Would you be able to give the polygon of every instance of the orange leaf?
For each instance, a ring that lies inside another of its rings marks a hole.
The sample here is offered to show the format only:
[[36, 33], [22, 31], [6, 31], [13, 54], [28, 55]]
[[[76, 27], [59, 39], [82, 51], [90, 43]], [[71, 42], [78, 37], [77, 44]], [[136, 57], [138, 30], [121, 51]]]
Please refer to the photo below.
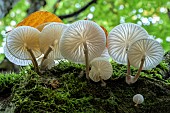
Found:
[[100, 26], [103, 30], [105, 32], [106, 38], [106, 47], [108, 47], [108, 43], [107, 39], [108, 33], [106, 29], [102, 26]]
[[105, 33], [107, 39], [108, 34], [107, 30], [102, 26], [100, 26], [103, 30]]
[[36, 27], [44, 23], [49, 22], [60, 22], [61, 24], [62, 20], [60, 18], [53, 14], [49, 12], [45, 11], [37, 11], [31, 14], [22, 21], [19, 23], [18, 23], [16, 27], [21, 26], [29, 26]]

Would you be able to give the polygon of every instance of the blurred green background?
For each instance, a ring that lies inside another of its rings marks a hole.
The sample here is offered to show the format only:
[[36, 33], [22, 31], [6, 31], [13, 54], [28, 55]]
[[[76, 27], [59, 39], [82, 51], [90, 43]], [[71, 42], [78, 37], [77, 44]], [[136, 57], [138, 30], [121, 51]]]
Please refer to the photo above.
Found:
[[15, 28], [16, 24], [21, 21], [30, 14], [38, 10], [45, 10], [53, 13], [60, 17], [66, 23], [71, 23], [75, 21], [87, 18], [93, 20], [102, 26], [106, 28], [108, 32], [114, 27], [121, 23], [130, 22], [138, 24], [145, 28], [148, 32], [151, 35], [158, 41], [161, 43], [165, 51], [170, 50], [170, 0], [0, 0], [0, 47], [1, 45], [0, 51], [1, 55], [0, 58], [2, 61], [4, 57], [3, 54], [3, 47], [2, 49], [4, 39], [7, 32]]

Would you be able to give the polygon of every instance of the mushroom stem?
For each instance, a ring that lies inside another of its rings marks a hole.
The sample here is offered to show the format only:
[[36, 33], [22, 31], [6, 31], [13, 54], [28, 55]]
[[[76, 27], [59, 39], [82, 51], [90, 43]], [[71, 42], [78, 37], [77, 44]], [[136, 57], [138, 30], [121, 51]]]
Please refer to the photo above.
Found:
[[34, 66], [35, 70], [39, 75], [40, 73], [39, 69], [38, 64], [34, 55], [31, 49], [27, 48], [27, 50], [30, 54], [32, 58], [31, 60]]
[[103, 87], [107, 86], [106, 85], [106, 81], [105, 83], [101, 77], [100, 75], [100, 81], [102, 82], [101, 85]]
[[86, 71], [86, 78], [89, 79], [90, 79], [89, 76], [89, 61], [88, 54], [88, 50], [86, 42], [83, 42], [84, 50], [85, 57]]
[[133, 105], [137, 107], [139, 102], [139, 99], [137, 99], [137, 101], [135, 105]]
[[131, 75], [130, 64], [130, 62], [127, 56], [127, 70], [126, 79], [126, 83], [130, 84], [131, 82], [133, 77]]
[[46, 51], [43, 58], [42, 59], [40, 66], [42, 67], [42, 65], [45, 59], [47, 59], [47, 58], [49, 54], [52, 50], [53, 49], [49, 46], [48, 50]]
[[131, 74], [130, 66], [130, 62], [127, 56], [127, 76], [130, 76]]
[[141, 58], [141, 63], [137, 73], [134, 78], [134, 81], [137, 81], [138, 77], [139, 78], [141, 70], [142, 70], [145, 59], [145, 56], [143, 56], [142, 60]]

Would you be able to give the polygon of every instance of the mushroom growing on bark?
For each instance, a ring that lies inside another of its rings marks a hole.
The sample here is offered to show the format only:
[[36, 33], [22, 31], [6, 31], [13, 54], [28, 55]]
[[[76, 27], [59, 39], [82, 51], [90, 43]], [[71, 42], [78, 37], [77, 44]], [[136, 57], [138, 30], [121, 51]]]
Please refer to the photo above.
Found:
[[86, 78], [90, 79], [89, 78], [89, 61], [90, 61], [96, 57], [99, 57], [102, 53], [105, 48], [106, 44], [106, 40], [105, 33], [101, 27], [94, 22], [93, 21], [85, 20], [81, 20], [76, 22], [75, 22], [70, 25], [63, 34], [60, 40], [59, 46], [62, 56], [67, 59], [74, 62], [85, 62], [86, 66]]
[[18, 27], [14, 29], [8, 34], [6, 42], [6, 46], [9, 51], [11, 54], [12, 55], [17, 58], [23, 60], [31, 60], [37, 73], [39, 73], [39, 70], [38, 65], [36, 59], [36, 58], [40, 56], [41, 54], [39, 47], [39, 36], [40, 32], [35, 28], [28, 26], [21, 26], [19, 27]]
[[127, 64], [127, 75], [130, 75], [130, 66], [129, 61], [127, 56], [127, 52], [130, 46], [136, 41], [142, 39], [146, 39], [148, 38], [148, 34], [147, 31], [140, 26], [136, 24], [130, 23], [123, 23], [125, 24], [121, 24], [115, 27], [109, 32], [108, 39], [108, 51], [113, 60], [117, 62], [118, 63], [123, 64]]
[[91, 79], [95, 82], [97, 82], [101, 81], [103, 83], [100, 85], [105, 86], [106, 86], [106, 83], [102, 80], [106, 80], [109, 79], [112, 75], [113, 70], [112, 67], [111, 63], [108, 61], [108, 59], [101, 57], [96, 57], [98, 58], [94, 58], [90, 63], [91, 67], [90, 73], [89, 71], [89, 75], [90, 79]]
[[50, 23], [50, 24], [45, 26], [41, 32], [40, 35], [40, 48], [41, 52], [45, 55], [44, 56], [41, 62], [42, 64], [46, 58], [47, 60], [47, 57], [51, 59], [52, 59], [56, 60], [61, 59], [63, 58], [60, 52], [59, 47], [59, 43], [62, 33], [64, 32], [67, 27], [67, 25], [60, 23]]
[[144, 98], [141, 94], [137, 94], [133, 96], [133, 102], [137, 103], [134, 105], [137, 106], [139, 104], [143, 103], [144, 99]]
[[138, 71], [136, 75], [135, 76], [131, 76], [131, 75], [126, 76], [126, 81], [128, 84], [135, 83], [139, 77], [140, 75], [141, 70], [149, 70], [155, 67], [162, 61], [164, 53], [164, 51], [162, 47], [159, 43], [159, 42], [156, 41], [152, 39], [142, 39], [137, 41], [132, 44], [128, 51], [128, 56], [130, 64], [135, 67], [138, 68]]

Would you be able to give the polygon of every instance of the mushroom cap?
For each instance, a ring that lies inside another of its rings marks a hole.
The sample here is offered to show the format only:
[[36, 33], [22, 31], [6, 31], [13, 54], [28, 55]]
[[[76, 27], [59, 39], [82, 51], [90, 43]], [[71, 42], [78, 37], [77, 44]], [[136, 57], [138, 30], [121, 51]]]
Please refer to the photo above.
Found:
[[132, 44], [128, 51], [128, 57], [131, 65], [137, 68], [141, 67], [140, 66], [141, 61], [143, 57], [144, 55], [145, 57], [145, 59], [142, 70], [147, 70], [151, 69], [155, 67], [162, 61], [164, 53], [164, 51], [162, 47], [159, 42], [156, 41], [152, 39], [142, 39], [137, 41]]
[[90, 79], [91, 79], [95, 82], [101, 81], [100, 80], [100, 78], [104, 80], [105, 80], [109, 79], [112, 75], [113, 69], [111, 64], [108, 60], [108, 59], [101, 57], [96, 57], [98, 58], [94, 58], [90, 63], [91, 67], [91, 71], [90, 69], [89, 75]]
[[41, 54], [39, 47], [39, 36], [40, 32], [35, 28], [28, 26], [22, 26], [18, 27], [14, 29], [8, 34], [6, 42], [7, 47], [10, 53], [14, 56], [19, 59], [27, 60], [31, 60], [32, 59], [29, 52], [28, 53], [27, 48], [31, 49], [36, 58], [40, 56]]
[[144, 99], [144, 98], [141, 94], [137, 94], [133, 96], [133, 102], [137, 103], [135, 104], [139, 104], [143, 103]]
[[59, 45], [62, 56], [67, 59], [74, 62], [85, 62], [84, 47], [83, 43], [86, 42], [88, 50], [89, 61], [91, 61], [93, 58], [98, 57], [100, 56], [105, 48], [106, 44], [106, 41], [105, 34], [102, 28], [94, 22], [93, 21], [85, 20], [79, 20], [79, 21], [72, 23], [66, 30], [63, 34], [60, 40], [60, 41]]
[[148, 38], [148, 34], [146, 30], [140, 26], [136, 24], [130, 23], [123, 23], [125, 24], [121, 24], [115, 27], [109, 32], [108, 39], [108, 49], [109, 53], [113, 60], [117, 62], [118, 63], [123, 64], [127, 64], [127, 51], [131, 45], [132, 44], [136, 41], [142, 39], [146, 39]]
[[108, 48], [106, 46], [102, 54], [101, 53], [101, 57], [105, 58], [109, 60], [110, 58], [110, 56], [108, 52]]
[[11, 54], [6, 46], [6, 43], [3, 48], [4, 48], [4, 53], [7, 59], [11, 62], [17, 65], [24, 66], [31, 64], [33, 62], [30, 60], [22, 60], [17, 58]]
[[48, 49], [50, 47], [54, 50], [50, 52], [48, 56], [48, 58], [55, 59], [55, 60], [63, 58], [60, 52], [59, 47], [59, 43], [61, 36], [68, 26], [64, 24], [60, 23], [53, 23], [55, 22], [51, 23], [50, 24], [45, 26], [41, 32], [40, 35], [40, 49], [43, 54], [45, 54], [45, 53]]

